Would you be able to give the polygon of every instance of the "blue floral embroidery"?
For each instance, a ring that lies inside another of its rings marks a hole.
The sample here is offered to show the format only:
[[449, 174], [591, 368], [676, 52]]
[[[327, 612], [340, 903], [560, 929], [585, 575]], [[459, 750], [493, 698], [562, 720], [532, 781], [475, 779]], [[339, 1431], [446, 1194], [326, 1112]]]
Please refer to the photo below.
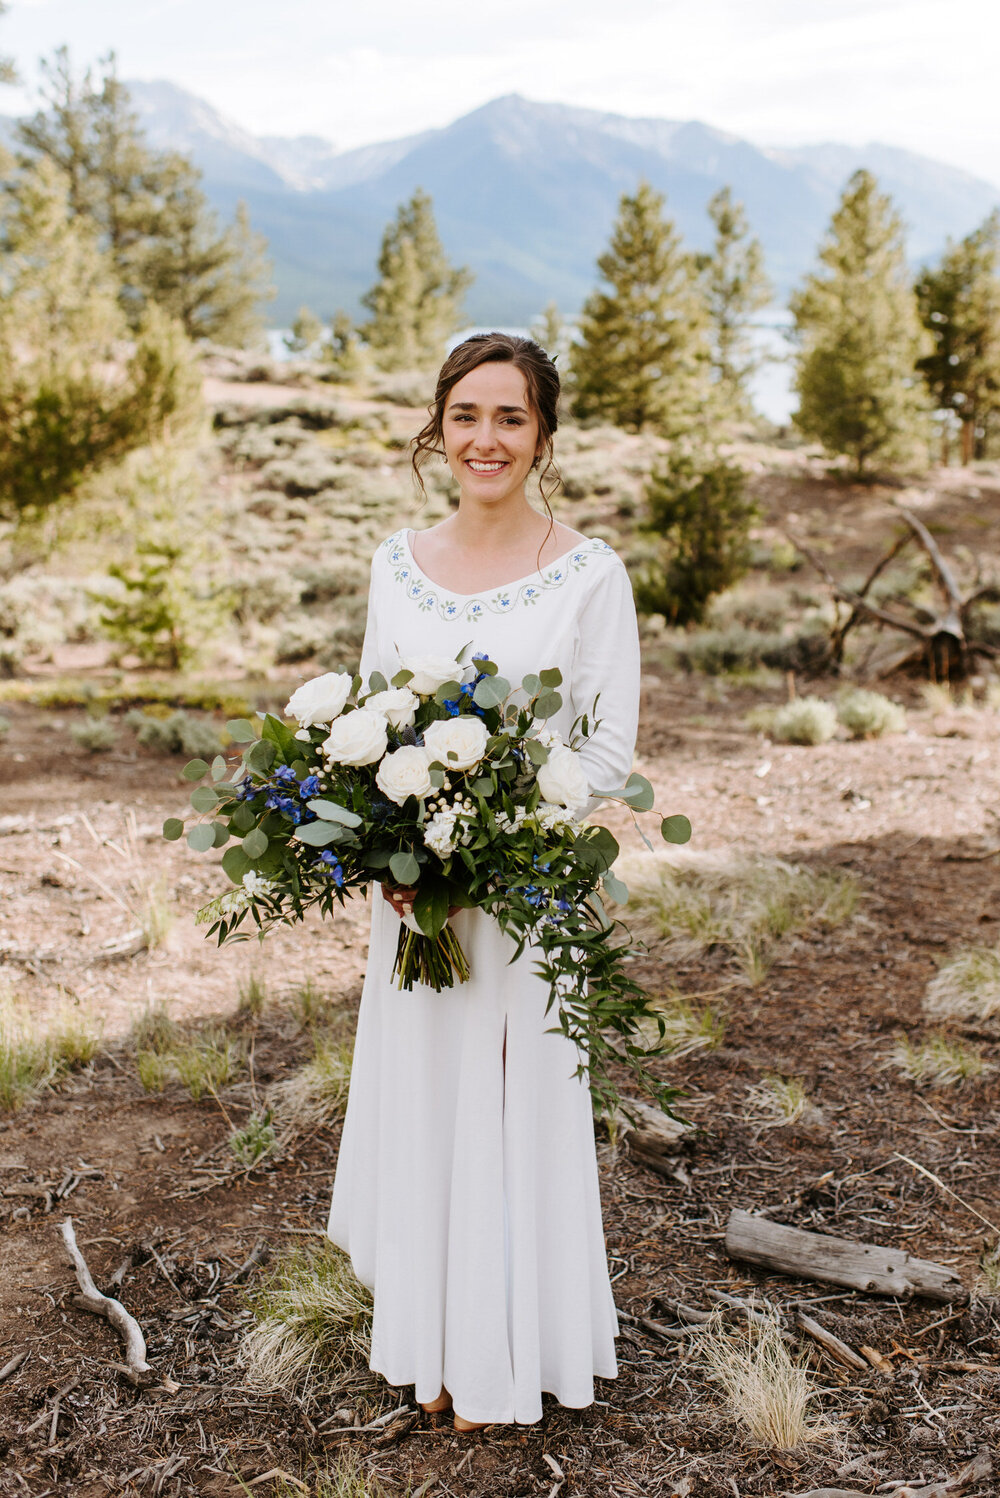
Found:
[[561, 560], [563, 564], [542, 572], [540, 581], [524, 582], [515, 589], [503, 589], [488, 597], [449, 598], [440, 596], [434, 584], [411, 566], [407, 544], [401, 532], [391, 536], [383, 543], [396, 581], [404, 586], [408, 597], [417, 603], [421, 611], [435, 611], [444, 619], [480, 620], [488, 611], [499, 614], [509, 613], [519, 605], [535, 605], [542, 594], [564, 585], [571, 573], [583, 569], [594, 557], [613, 555], [612, 548], [604, 541], [596, 538]]

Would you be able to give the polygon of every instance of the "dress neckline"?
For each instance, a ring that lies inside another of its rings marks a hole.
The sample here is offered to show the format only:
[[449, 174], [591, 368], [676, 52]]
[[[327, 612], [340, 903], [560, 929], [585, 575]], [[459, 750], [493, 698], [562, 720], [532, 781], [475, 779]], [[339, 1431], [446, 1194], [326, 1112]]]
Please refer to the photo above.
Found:
[[411, 566], [429, 586], [452, 598], [471, 600], [478, 599], [489, 593], [497, 594], [516, 588], [537, 578], [544, 579], [545, 574], [549, 572], [567, 559], [584, 544], [593, 545], [594, 538], [586, 537], [549, 562], [527, 574], [506, 582], [490, 585], [473, 593], [465, 593], [449, 588], [430, 577], [417, 563], [413, 553], [411, 540], [412, 530], [405, 527], [401, 533]]

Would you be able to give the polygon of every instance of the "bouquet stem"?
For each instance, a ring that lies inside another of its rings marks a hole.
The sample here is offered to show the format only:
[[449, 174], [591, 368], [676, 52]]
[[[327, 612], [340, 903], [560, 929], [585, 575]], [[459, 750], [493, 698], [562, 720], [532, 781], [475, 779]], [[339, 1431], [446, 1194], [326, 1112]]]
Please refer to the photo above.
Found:
[[449, 925], [444, 927], [437, 938], [432, 938], [421, 932], [415, 932], [401, 923], [392, 977], [396, 979], [398, 989], [410, 991], [416, 981], [438, 991], [469, 980], [470, 972], [467, 959], [457, 937]]

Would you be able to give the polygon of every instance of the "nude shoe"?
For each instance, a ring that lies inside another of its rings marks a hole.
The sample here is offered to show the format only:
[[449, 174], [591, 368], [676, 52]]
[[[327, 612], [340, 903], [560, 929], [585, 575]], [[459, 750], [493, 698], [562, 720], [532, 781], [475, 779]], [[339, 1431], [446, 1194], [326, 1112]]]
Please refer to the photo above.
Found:
[[491, 1422], [475, 1422], [466, 1420], [457, 1414], [454, 1414], [453, 1425], [456, 1432], [461, 1433], [467, 1433], [486, 1428]]
[[436, 1414], [450, 1409], [452, 1402], [451, 1396], [446, 1389], [442, 1388], [441, 1392], [437, 1398], [430, 1402], [421, 1404], [421, 1408], [428, 1414]]

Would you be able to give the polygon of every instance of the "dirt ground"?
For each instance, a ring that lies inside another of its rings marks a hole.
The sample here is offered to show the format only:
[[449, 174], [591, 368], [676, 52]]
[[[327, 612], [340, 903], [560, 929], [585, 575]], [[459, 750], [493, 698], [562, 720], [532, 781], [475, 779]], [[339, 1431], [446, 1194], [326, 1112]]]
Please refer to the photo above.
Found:
[[[614, 1290], [623, 1315], [620, 1374], [584, 1412], [547, 1405], [542, 1425], [460, 1437], [414, 1413], [405, 1389], [356, 1407], [359, 1424], [377, 1409], [405, 1411], [373, 1431], [351, 1434], [340, 1416], [246, 1390], [234, 1353], [247, 1315], [238, 1271], [262, 1239], [272, 1253], [304, 1241], [325, 1222], [338, 1131], [320, 1131], [279, 1164], [240, 1174], [221, 1168], [228, 1128], [214, 1101], [193, 1102], [178, 1088], [144, 1094], [126, 1038], [130, 1022], [149, 1003], [167, 1002], [175, 1015], [233, 1014], [250, 973], [267, 983], [273, 1004], [240, 1022], [253, 1037], [255, 1086], [289, 1072], [306, 1045], [281, 997], [310, 976], [340, 1012], [356, 1006], [364, 960], [364, 908], [323, 930], [318, 921], [219, 953], [190, 922], [193, 910], [221, 886], [211, 860], [160, 840], [159, 824], [186, 804], [179, 763], [135, 751], [88, 757], [64, 733], [73, 716], [13, 706], [0, 804], [3, 978], [42, 1012], [76, 1000], [103, 1015], [106, 1045], [87, 1070], [0, 1123], [2, 1250], [0, 1364], [22, 1351], [27, 1359], [0, 1384], [1, 1492], [68, 1495], [272, 1492], [282, 1473], [310, 1481], [351, 1447], [392, 1492], [452, 1495], [774, 1495], [833, 1485], [868, 1493], [894, 1480], [920, 1484], [951, 1474], [1000, 1435], [1000, 1311], [996, 1301], [904, 1303], [759, 1273], [727, 1259], [722, 1239], [731, 1207], [765, 1210], [776, 1220], [902, 1248], [950, 1266], [971, 1289], [989, 1222], [1000, 1222], [998, 1099], [995, 1071], [948, 1090], [918, 1089], [886, 1063], [893, 1039], [926, 1031], [920, 998], [940, 956], [961, 943], [993, 943], [1000, 934], [1000, 859], [977, 857], [996, 845], [1000, 779], [994, 713], [911, 711], [907, 734], [877, 742], [774, 747], [744, 725], [760, 691], [667, 675], [648, 665], [639, 765], [656, 783], [659, 805], [690, 814], [699, 850], [757, 851], [855, 874], [864, 892], [858, 915], [838, 930], [788, 942], [758, 988], [738, 984], [716, 956], [669, 969], [653, 947], [642, 964], [648, 986], [709, 995], [727, 1023], [722, 1047], [670, 1067], [696, 1129], [680, 1146], [672, 1175], [656, 1175], [599, 1134], [601, 1181]], [[812, 1350], [831, 1435], [793, 1453], [755, 1449], [733, 1423], [697, 1361], [695, 1339], [660, 1336], [632, 1317], [678, 1326], [662, 1299], [711, 1310], [713, 1291], [800, 1303], [854, 1348], [867, 1344], [885, 1357], [884, 1371], [850, 1372]], [[150, 1361], [179, 1386], [171, 1392], [134, 1390], [119, 1374], [120, 1345], [108, 1326], [73, 1307], [74, 1282], [57, 1227], [68, 1213], [99, 1284], [123, 1265], [119, 1292], [148, 1335]], [[771, 1071], [802, 1078], [814, 1108], [800, 1124], [766, 1128], [748, 1121], [747, 1090]], [[174, 908], [175, 922], [159, 947], [122, 956], [149, 892]], [[224, 1095], [227, 1113], [238, 1122], [254, 1103], [245, 1082]], [[1000, 1028], [973, 1034], [987, 1060], [1000, 1064]]]

